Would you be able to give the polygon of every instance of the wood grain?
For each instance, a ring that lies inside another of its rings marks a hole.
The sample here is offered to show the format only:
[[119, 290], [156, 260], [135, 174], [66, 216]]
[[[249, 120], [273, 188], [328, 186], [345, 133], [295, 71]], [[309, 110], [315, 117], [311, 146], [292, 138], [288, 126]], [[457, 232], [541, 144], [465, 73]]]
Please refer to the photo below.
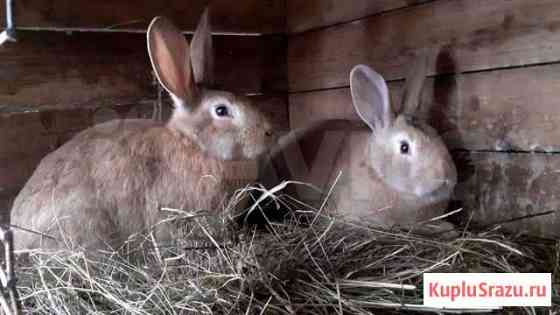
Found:
[[464, 162], [459, 162], [460, 179], [455, 192], [455, 199], [459, 200], [465, 210], [469, 213], [473, 213], [473, 224], [479, 228], [488, 228], [497, 223], [550, 211], [556, 211], [556, 213], [500, 225], [507, 231], [517, 233], [526, 233], [531, 235], [552, 238], [560, 238], [560, 187], [558, 183], [560, 179], [560, 156], [553, 154], [523, 154], [501, 153], [464, 153], [457, 158]]
[[289, 122], [288, 99], [286, 94], [266, 94], [264, 95], [256, 95], [250, 97], [254, 105], [260, 109], [269, 119], [273, 127], [277, 131], [284, 131], [289, 130]]
[[0, 4], [0, 30], [4, 30], [4, 29], [6, 26], [6, 18], [7, 20], [6, 13], [6, 4], [7, 3], [3, 2], [1, 3]]
[[388, 11], [404, 8], [411, 5], [415, 5], [428, 2], [433, 0], [348, 0], [344, 1], [336, 0], [287, 0], [287, 17], [288, 31], [292, 33], [297, 33], [316, 28], [347, 22]]
[[[178, 0], [162, 1], [140, 0], [135, 1], [117, 0], [88, 1], [84, 0], [19, 0], [14, 2], [15, 19], [18, 27], [47, 28], [45, 27], [68, 28], [115, 29], [145, 30], [150, 20], [155, 16], [160, 15], [167, 16], [179, 24], [180, 28], [186, 31], [193, 31], [204, 9], [210, 1], [206, 0], [194, 0], [186, 1]], [[285, 29], [285, 0], [238, 0], [233, 6], [231, 0], [212, 0], [212, 31], [221, 32], [278, 33], [283, 33]], [[2, 11], [2, 25], [4, 25], [4, 15]]]
[[17, 194], [17, 192], [5, 191], [0, 191], [0, 224], [4, 224], [9, 222], [10, 212], [12, 205], [14, 199]]
[[[560, 98], [560, 65], [540, 66], [457, 75], [441, 76], [427, 80], [424, 88], [422, 112], [418, 114], [438, 130], [450, 148], [470, 150], [560, 152], [560, 108], [557, 103]], [[322, 91], [290, 94], [290, 119], [292, 128], [302, 127], [314, 120], [337, 119], [346, 119], [361, 122], [352, 105], [349, 88]], [[394, 106], [399, 108], [403, 83], [400, 81], [389, 84]]]
[[[28, 32], [18, 32], [18, 42], [5, 44], [0, 51], [2, 66], [0, 73], [0, 106], [24, 107], [57, 106], [85, 106], [91, 103], [103, 102], [116, 103], [120, 102], [129, 103], [156, 96], [156, 91], [145, 46], [145, 36], [141, 34], [115, 33], [76, 33], [69, 35], [59, 32]], [[285, 56], [283, 52], [284, 39], [280, 36], [247, 37], [217, 36], [215, 40], [217, 82], [222, 88], [244, 93], [257, 93], [282, 90], [286, 89]]]
[[429, 3], [318, 31], [308, 32], [290, 37], [288, 45], [288, 66], [290, 91], [305, 91], [348, 86], [348, 73], [353, 66], [360, 63], [371, 65], [389, 80], [403, 78], [414, 55], [419, 49], [424, 49], [432, 57], [429, 63], [429, 74], [474, 71], [560, 61], [560, 2], [553, 0], [537, 0], [533, 1], [519, 0], [448, 0]]
[[129, 97], [140, 99], [154, 94], [155, 89], [152, 83], [151, 75], [143, 42], [143, 36], [132, 34], [108, 34], [82, 33], [69, 36], [59, 32], [18, 32], [19, 42], [5, 44], [0, 51], [0, 57], [3, 61], [0, 76], [0, 104], [4, 106], [37, 106], [62, 104], [66, 105], [86, 103], [103, 98], [112, 98]]

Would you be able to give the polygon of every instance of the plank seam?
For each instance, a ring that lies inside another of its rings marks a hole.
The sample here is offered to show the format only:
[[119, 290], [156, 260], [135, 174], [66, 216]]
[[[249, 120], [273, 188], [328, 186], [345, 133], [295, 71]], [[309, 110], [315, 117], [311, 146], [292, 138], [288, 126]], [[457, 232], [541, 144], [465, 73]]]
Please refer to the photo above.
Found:
[[434, 2], [439, 1], [446, 1], [444, 0], [426, 0], [425, 2], [417, 3], [408, 5], [408, 6], [391, 9], [386, 10], [371, 14], [358, 18], [353, 19], [345, 21], [338, 22], [333, 24], [315, 27], [303, 31], [293, 32], [287, 32], [288, 37], [292, 38], [293, 37], [297, 37], [309, 33], [322, 31], [330, 28], [334, 28], [340, 26], [357, 22], [363, 20], [374, 18], [392, 13], [398, 11], [410, 9], [420, 6], [424, 5], [428, 5]]
[[[488, 69], [473, 70], [469, 70], [457, 72], [445, 72], [437, 74], [432, 75], [428, 75], [427, 78], [441, 78], [453, 76], [474, 74], [490, 72], [499, 71], [518, 70], [516, 69], [531, 68], [542, 67], [552, 65], [560, 65], [560, 60], [556, 61], [553, 61], [537, 63], [532, 63], [520, 65], [515, 65], [499, 67]], [[287, 92], [289, 95], [296, 94], [301, 94], [319, 92], [334, 90], [348, 89], [351, 86], [347, 85], [342, 85], [344, 86], [339, 86], [324, 88], [301, 90], [295, 90]], [[398, 79], [386, 80], [387, 83], [393, 83], [406, 80], [403, 77]]]
[[453, 149], [449, 150], [453, 153], [484, 154], [503, 154], [530, 155], [560, 155], [560, 151], [548, 151], [536, 150], [532, 151], [518, 150], [505, 150], [501, 151], [493, 150], [477, 150], [457, 149]]
[[[72, 32], [81, 33], [111, 33], [134, 34], [145, 34], [147, 30], [137, 29], [129, 29], [93, 28], [83, 28], [61, 27], [17, 27], [13, 29], [17, 31], [50, 32], [57, 32], [74, 33]], [[212, 35], [221, 36], [236, 36], [257, 37], [267, 35], [284, 35], [281, 33], [275, 34], [251, 32], [212, 32]], [[188, 35], [193, 35], [195, 31], [182, 31], [183, 34]], [[0, 31], [3, 31], [3, 28], [0, 28]]]

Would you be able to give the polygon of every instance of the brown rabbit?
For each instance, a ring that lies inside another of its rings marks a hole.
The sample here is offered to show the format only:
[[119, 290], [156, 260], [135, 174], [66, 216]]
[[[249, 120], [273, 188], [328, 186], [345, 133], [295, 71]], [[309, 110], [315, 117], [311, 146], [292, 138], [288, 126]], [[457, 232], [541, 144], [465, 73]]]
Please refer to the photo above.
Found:
[[[354, 108], [370, 130], [351, 130], [347, 127], [340, 132], [327, 132], [333, 143], [341, 143], [324, 148], [330, 152], [320, 151], [324, 165], [314, 165], [323, 172], [315, 172], [306, 178], [298, 178], [298, 180], [315, 184], [321, 191], [321, 195], [307, 190], [305, 199], [319, 206], [324, 200], [328, 200], [327, 210], [336, 211], [344, 217], [356, 221], [374, 223], [387, 227], [399, 225], [408, 227], [417, 223], [442, 215], [446, 209], [448, 201], [456, 183], [456, 168], [445, 145], [432, 128], [412, 119], [419, 105], [426, 71], [426, 56], [422, 55], [417, 59], [407, 80], [401, 115], [395, 115], [391, 107], [388, 88], [383, 77], [367, 66], [361, 65], [355, 66], [350, 75], [351, 92]], [[333, 157], [330, 161], [325, 155]]]
[[[147, 230], [162, 218], [161, 207], [171, 207], [176, 209], [220, 211], [223, 200], [235, 190], [256, 179], [256, 160], [274, 141], [270, 123], [247, 98], [224, 91], [210, 90], [213, 75], [212, 42], [208, 22], [208, 12], [204, 13], [190, 45], [170, 21], [161, 17], [154, 18], [147, 31], [148, 49], [153, 68], [161, 84], [171, 95], [175, 107], [171, 119], [165, 124], [150, 120], [134, 119], [109, 122], [85, 130], [54, 152], [45, 157], [16, 199], [11, 212], [11, 225], [43, 233], [48, 237], [20, 230], [16, 230], [15, 243], [16, 249], [102, 248], [106, 246], [119, 247], [130, 235]], [[163, 241], [174, 232], [168, 228], [156, 229], [156, 236]]]

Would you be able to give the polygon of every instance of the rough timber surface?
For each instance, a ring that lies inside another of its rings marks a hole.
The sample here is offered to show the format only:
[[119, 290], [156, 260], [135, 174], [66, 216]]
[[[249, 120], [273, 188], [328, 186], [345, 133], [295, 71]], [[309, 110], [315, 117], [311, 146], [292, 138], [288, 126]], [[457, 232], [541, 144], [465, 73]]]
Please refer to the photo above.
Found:
[[[191, 0], [187, 1], [177, 0], [161, 1], [143, 0], [129, 1], [125, 0], [101, 1], [75, 0], [19, 0], [14, 2], [14, 12], [17, 25], [21, 27], [44, 28], [85, 28], [102, 30], [106, 29], [115, 30], [124, 29], [141, 31], [146, 29], [148, 24], [153, 17], [160, 15], [169, 17], [178, 23], [180, 28], [186, 31], [193, 31], [205, 7], [212, 2], [212, 19], [213, 31], [222, 32], [269, 33], [283, 33], [285, 29], [285, 0], [237, 0], [233, 6], [231, 0]], [[4, 14], [1, 14], [1, 21], [4, 26]]]
[[451, 0], [432, 2], [316, 31], [307, 32], [289, 37], [288, 62], [290, 92], [305, 91], [348, 86], [348, 73], [354, 65], [362, 63], [370, 65], [390, 80], [403, 78], [414, 55], [419, 49], [423, 49], [432, 57], [429, 61], [429, 74], [486, 70], [560, 61], [560, 2], [555, 0], [492, 0]]
[[459, 161], [458, 166], [461, 170], [455, 198], [459, 201], [464, 209], [473, 213], [473, 224], [480, 228], [489, 228], [498, 223], [551, 211], [556, 211], [551, 214], [500, 224], [505, 230], [514, 233], [527, 234], [556, 239], [560, 238], [560, 184], [560, 171], [560, 155], [554, 154], [477, 153], [476, 152], [454, 154]]
[[409, 6], [425, 3], [434, 0], [347, 0], [343, 1], [337, 0], [287, 0], [287, 17], [288, 31], [292, 33], [297, 33], [320, 27], [324, 27], [343, 23], [373, 15], [393, 10], [405, 8]]
[[[157, 96], [146, 48], [144, 34], [116, 33], [73, 33], [69, 35], [59, 32], [43, 32], [23, 31], [18, 33], [18, 42], [3, 44], [0, 54], [2, 61], [2, 70], [0, 74], [0, 106], [22, 106], [26, 107], [55, 106], [83, 106], [108, 100], [113, 103], [118, 99], [126, 99], [127, 103]], [[283, 47], [284, 39], [276, 36], [251, 37], [223, 36], [215, 36], [216, 61], [216, 81], [222, 88], [243, 93], [260, 93], [268, 91], [283, 91], [286, 85], [284, 59], [279, 47]]]

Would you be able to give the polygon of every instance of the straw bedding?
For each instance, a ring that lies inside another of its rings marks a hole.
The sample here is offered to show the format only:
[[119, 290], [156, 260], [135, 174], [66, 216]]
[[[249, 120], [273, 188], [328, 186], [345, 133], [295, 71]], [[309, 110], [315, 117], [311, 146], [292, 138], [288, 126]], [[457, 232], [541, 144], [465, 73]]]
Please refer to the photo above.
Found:
[[[282, 205], [292, 210], [281, 220], [258, 226], [243, 223], [238, 214], [230, 210], [246, 191], [239, 192], [219, 217], [199, 212], [175, 211], [176, 219], [185, 221], [185, 235], [172, 244], [158, 244], [150, 234], [140, 235], [121, 250], [85, 254], [80, 251], [48, 253], [36, 251], [20, 255], [16, 271], [18, 278], [17, 288], [22, 301], [24, 313], [35, 314], [354, 314], [435, 313], [442, 312], [422, 306], [422, 273], [427, 272], [553, 272], [553, 284], [560, 285], [560, 242], [505, 236], [498, 229], [474, 233], [463, 231], [433, 235], [420, 235], [412, 231], [390, 231], [349, 223], [322, 213], [321, 209], [313, 209], [286, 196], [278, 189], [271, 199], [259, 198], [259, 204]], [[515, 313], [533, 314], [545, 310], [519, 309]], [[553, 301], [558, 312], [559, 299], [557, 290]], [[144, 251], [134, 247], [140, 243]]]

